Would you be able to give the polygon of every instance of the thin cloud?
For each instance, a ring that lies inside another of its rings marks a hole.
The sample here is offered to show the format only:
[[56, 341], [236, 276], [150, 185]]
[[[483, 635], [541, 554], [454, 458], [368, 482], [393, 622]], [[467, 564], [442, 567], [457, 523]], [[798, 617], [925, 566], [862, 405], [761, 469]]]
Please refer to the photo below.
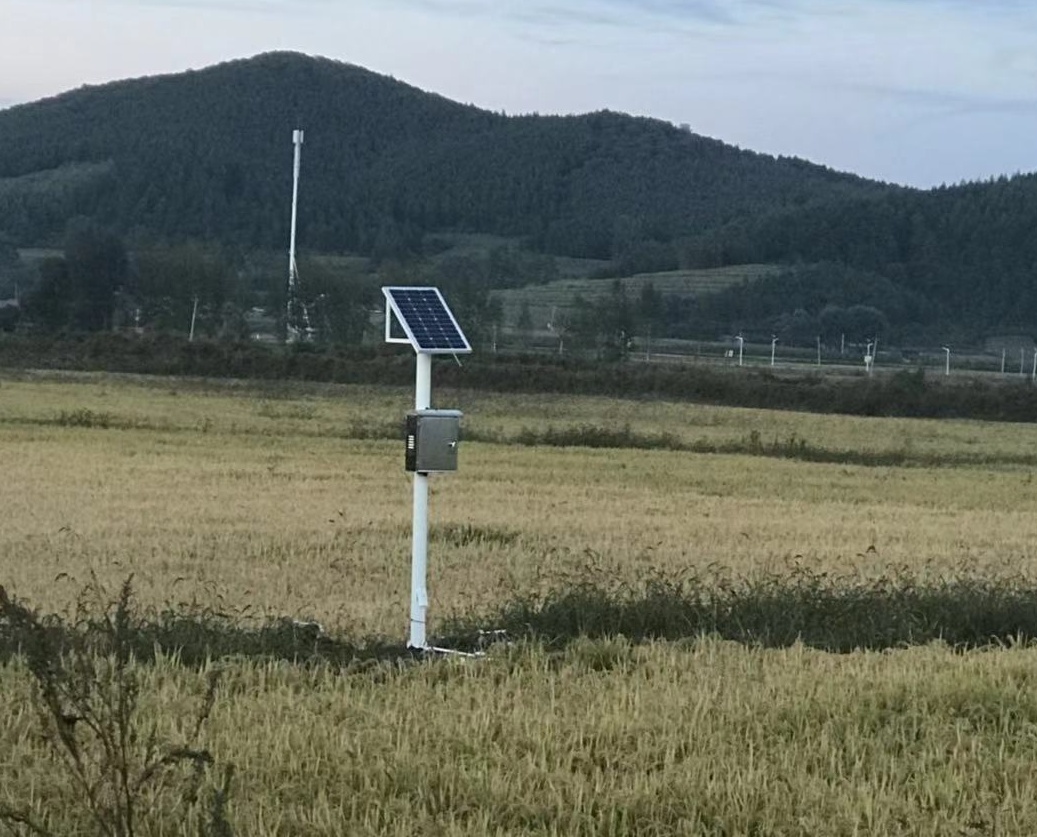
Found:
[[716, 0], [654, 0], [599, 0], [599, 5], [613, 8], [628, 20], [630, 13], [645, 14], [681, 20], [690, 20], [716, 24], [733, 24], [738, 22], [738, 17], [732, 10], [732, 5], [740, 5]]
[[587, 26], [625, 26], [651, 23], [651, 19], [689, 20], [713, 23], [735, 23], [737, 18], [727, 9], [730, 4], [714, 0], [614, 0], [580, 0], [576, 2], [521, 2], [517, 0], [392, 0], [396, 5], [423, 11], [460, 17], [491, 17], [504, 20], [547, 25], [569, 24]]
[[255, 13], [271, 15], [279, 15], [307, 13], [317, 6], [326, 7], [326, 0], [113, 0], [125, 5], [204, 11], [215, 11], [237, 13]]
[[972, 115], [1027, 114], [1037, 117], [1037, 97], [1009, 97], [987, 96], [918, 88], [871, 85], [857, 85], [854, 90], [880, 96], [888, 100], [901, 102], [909, 105], [911, 110], [918, 112], [918, 116], [912, 119], [910, 123], [925, 122], [944, 117], [952, 117]]

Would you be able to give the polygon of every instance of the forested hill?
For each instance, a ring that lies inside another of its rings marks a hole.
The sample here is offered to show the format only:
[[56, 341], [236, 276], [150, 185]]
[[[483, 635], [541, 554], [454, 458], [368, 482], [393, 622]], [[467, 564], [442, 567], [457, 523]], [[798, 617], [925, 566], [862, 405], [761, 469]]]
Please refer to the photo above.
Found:
[[891, 188], [798, 160], [754, 154], [658, 121], [606, 112], [568, 117], [505, 116], [448, 100], [354, 66], [292, 53], [272, 53], [196, 71], [83, 88], [47, 100], [0, 111], [0, 231], [22, 246], [58, 240], [69, 218], [83, 214], [124, 234], [215, 240], [247, 246], [280, 246], [287, 238], [291, 184], [291, 131], [305, 129], [300, 205], [300, 236], [312, 249], [389, 254], [415, 249], [425, 232], [455, 230], [527, 236], [532, 245], [553, 253], [610, 258], [650, 268], [653, 258], [673, 259], [673, 240], [759, 213], [887, 193]]
[[900, 190], [875, 199], [847, 201], [823, 207], [762, 215], [707, 232], [677, 245], [684, 263], [705, 267], [757, 262], [815, 265], [825, 263], [828, 269], [794, 269], [765, 286], [743, 289], [709, 302], [708, 318], [722, 323], [751, 321], [758, 328], [772, 328], [777, 319], [802, 311], [816, 315], [828, 304], [865, 304], [879, 309], [905, 340], [926, 326], [937, 328], [946, 338], [949, 326], [966, 339], [1007, 330], [1032, 334], [1037, 318], [1037, 175], [1033, 174], [919, 192]]

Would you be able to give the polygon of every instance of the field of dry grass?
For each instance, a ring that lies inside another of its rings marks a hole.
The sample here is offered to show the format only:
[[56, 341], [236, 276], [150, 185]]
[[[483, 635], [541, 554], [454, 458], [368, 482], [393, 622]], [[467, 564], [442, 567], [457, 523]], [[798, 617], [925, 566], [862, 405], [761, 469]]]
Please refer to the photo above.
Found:
[[[392, 426], [410, 406], [408, 391], [353, 388], [253, 388], [155, 380], [140, 383], [103, 377], [60, 381], [4, 380], [0, 386], [0, 422], [6, 467], [0, 498], [7, 519], [0, 535], [0, 579], [40, 607], [59, 609], [92, 569], [110, 585], [133, 571], [141, 601], [154, 605], [206, 597], [258, 615], [289, 614], [363, 632], [400, 634], [409, 584], [410, 483], [398, 440], [351, 438]], [[593, 423], [717, 440], [741, 438], [754, 430], [764, 438], [800, 437], [835, 449], [888, 449], [909, 446], [937, 454], [965, 449], [991, 457], [991, 467], [877, 468], [659, 450], [564, 449], [466, 442], [458, 474], [433, 479], [431, 582], [438, 614], [490, 601], [592, 563], [609, 572], [635, 577], [649, 567], [679, 570], [717, 563], [741, 573], [778, 567], [797, 556], [825, 568], [875, 570], [904, 564], [946, 566], [967, 562], [1037, 572], [1037, 489], [1031, 469], [999, 463], [997, 457], [1037, 445], [1037, 426], [842, 418], [676, 404], [542, 397], [493, 396], [443, 392], [438, 399], [466, 410], [466, 427], [507, 436], [525, 427]]]
[[[219, 759], [238, 766], [231, 815], [241, 834], [865, 834], [1032, 833], [1037, 827], [1033, 765], [1037, 727], [1034, 650], [1024, 646], [961, 653], [940, 645], [835, 655], [800, 647], [767, 650], [702, 637], [675, 643], [583, 640], [555, 653], [533, 644], [495, 651], [482, 661], [445, 660], [426, 665], [377, 664], [349, 673], [263, 661], [223, 661], [224, 685], [208, 727], [208, 744]], [[632, 582], [654, 572], [682, 574], [718, 565], [743, 578], [805, 564], [821, 572], [879, 575], [903, 566], [934, 577], [965, 565], [980, 573], [1037, 575], [1037, 490], [1031, 469], [1012, 458], [1036, 447], [1037, 426], [828, 417], [669, 403], [488, 395], [438, 390], [437, 404], [463, 409], [472, 434], [503, 441], [464, 443], [459, 474], [432, 479], [430, 568], [433, 628], [451, 612], [486, 612], [515, 595], [550, 587], [588, 572]], [[247, 621], [282, 616], [319, 620], [331, 634], [405, 636], [409, 575], [410, 489], [399, 441], [386, 438], [412, 403], [408, 390], [244, 384], [102, 376], [46, 377], [0, 376], [0, 510], [0, 585], [43, 611], [66, 611], [92, 574], [112, 589], [130, 574], [142, 608], [197, 604]], [[529, 447], [506, 442], [527, 427], [592, 425], [674, 434], [683, 441], [798, 437], [832, 450], [921, 450], [953, 464], [892, 468], [680, 451]], [[0, 800], [29, 800], [42, 813], [59, 795], [33, 730], [24, 668], [12, 661], [0, 673], [0, 763]], [[198, 673], [169, 661], [141, 668], [153, 715], [172, 731], [175, 712], [198, 688]], [[61, 807], [51, 808], [56, 832], [75, 833]], [[964, 450], [976, 455], [968, 466], [955, 459]]]

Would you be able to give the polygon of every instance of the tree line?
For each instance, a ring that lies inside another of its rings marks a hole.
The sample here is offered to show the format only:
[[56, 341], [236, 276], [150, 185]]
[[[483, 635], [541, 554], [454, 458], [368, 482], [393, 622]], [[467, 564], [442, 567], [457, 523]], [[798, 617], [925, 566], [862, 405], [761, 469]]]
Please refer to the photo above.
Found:
[[838, 201], [825, 207], [773, 213], [732, 223], [679, 242], [683, 266], [710, 267], [751, 262], [784, 263], [790, 268], [781, 275], [755, 283], [751, 289], [736, 289], [701, 303], [699, 312], [729, 325], [777, 329], [781, 320], [801, 311], [818, 320], [827, 306], [864, 305], [878, 309], [898, 339], [918, 340], [943, 334], [943, 339], [977, 340], [987, 333], [1019, 332], [1032, 335], [1037, 331], [1037, 193], [1037, 174], [923, 191], [897, 191], [874, 199]]

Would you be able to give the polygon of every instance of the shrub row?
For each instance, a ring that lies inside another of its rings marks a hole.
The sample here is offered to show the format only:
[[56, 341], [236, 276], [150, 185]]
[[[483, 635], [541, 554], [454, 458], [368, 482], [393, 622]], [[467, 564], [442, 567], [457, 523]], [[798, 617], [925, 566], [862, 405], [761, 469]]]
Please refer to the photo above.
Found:
[[[939, 640], [963, 648], [1037, 640], [1037, 581], [1019, 576], [984, 577], [962, 570], [941, 578], [901, 569], [878, 578], [833, 575], [800, 567], [787, 573], [738, 578], [714, 571], [677, 578], [655, 575], [634, 586], [590, 574], [566, 580], [542, 594], [516, 595], [495, 609], [454, 615], [440, 627], [438, 643], [464, 650], [483, 648], [488, 637], [533, 641], [557, 649], [579, 638], [625, 637], [631, 641], [682, 640], [711, 635], [756, 646], [783, 647], [798, 642], [831, 652], [895, 648]], [[133, 611], [123, 633], [135, 658], [148, 662], [157, 654], [174, 655], [185, 665], [199, 666], [214, 658], [238, 657], [348, 666], [411, 656], [401, 643], [381, 637], [328, 636], [317, 623], [284, 619], [253, 627], [232, 615], [203, 610], [170, 608], [154, 614]], [[0, 612], [0, 663], [22, 652], [28, 643], [53, 649], [54, 655], [75, 644], [75, 636], [102, 632], [109, 614], [103, 607], [87, 617], [38, 616], [31, 636], [17, 622]]]
[[[606, 363], [580, 359], [533, 356], [478, 355], [466, 359], [462, 367], [451, 360], [437, 365], [436, 377], [439, 385], [506, 392], [550, 392], [628, 397], [658, 397], [739, 406], [860, 415], [975, 418], [988, 420], [1033, 421], [1037, 416], [1037, 388], [1027, 380], [927, 378], [922, 370], [885, 373], [870, 377], [842, 377], [814, 372], [780, 376], [768, 370], [633, 363]], [[245, 343], [188, 340], [168, 335], [101, 334], [80, 337], [4, 336], [0, 340], [0, 367], [65, 369], [233, 378], [408, 385], [413, 382], [413, 360], [410, 352], [387, 346], [349, 348], [300, 345], [285, 347]]]
[[476, 644], [487, 625], [513, 638], [526, 638], [556, 648], [579, 638], [622, 636], [634, 641], [688, 639], [706, 634], [763, 647], [783, 647], [798, 642], [831, 652], [847, 652], [857, 649], [888, 649], [940, 640], [961, 648], [1037, 640], [1037, 582], [1020, 576], [982, 577], [965, 570], [942, 577], [926, 577], [905, 568], [871, 579], [797, 568], [790, 572], [737, 579], [723, 573], [693, 574], [683, 578], [653, 577], [636, 586], [593, 577], [574, 578], [541, 595], [518, 596], [488, 614], [457, 616], [444, 629], [448, 641], [465, 648]]
[[1037, 453], [984, 453], [962, 452], [954, 453], [917, 451], [907, 447], [885, 450], [834, 449], [813, 444], [794, 433], [786, 437], [767, 440], [756, 430], [738, 439], [719, 441], [702, 439], [685, 442], [672, 433], [642, 433], [634, 430], [628, 425], [609, 427], [584, 423], [572, 426], [532, 428], [524, 427], [515, 436], [466, 428], [464, 435], [466, 440], [535, 446], [604, 448], [683, 451], [704, 454], [732, 454], [790, 459], [812, 462], [874, 467], [1000, 465], [1037, 466]]

